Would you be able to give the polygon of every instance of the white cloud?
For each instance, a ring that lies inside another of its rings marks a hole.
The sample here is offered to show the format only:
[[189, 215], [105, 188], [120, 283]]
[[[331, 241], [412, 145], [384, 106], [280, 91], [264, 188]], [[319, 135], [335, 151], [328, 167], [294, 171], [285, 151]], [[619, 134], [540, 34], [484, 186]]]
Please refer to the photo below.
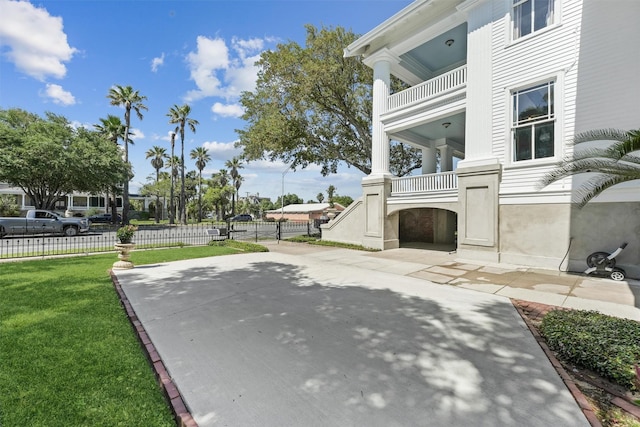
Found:
[[72, 105], [76, 103], [75, 97], [69, 91], [65, 91], [60, 85], [54, 84], [46, 84], [45, 95], [49, 98], [56, 104], [65, 106]]
[[140, 130], [139, 129], [131, 128], [130, 132], [131, 132], [130, 140], [132, 140], [135, 142], [139, 140], [144, 139], [145, 137], [144, 133]]
[[287, 169], [288, 165], [281, 161], [277, 160], [278, 161], [260, 160], [254, 160], [256, 161], [251, 161], [247, 163], [247, 167], [257, 170], [261, 171], [270, 172], [282, 172]]
[[94, 124], [88, 123], [83, 123], [76, 120], [72, 120], [69, 125], [74, 129], [84, 128], [88, 130], [95, 130]]
[[[270, 172], [276, 172], [281, 173], [286, 170], [288, 174], [289, 173], [294, 172], [293, 169], [288, 169], [290, 164], [291, 163], [286, 163], [280, 160], [273, 161], [267, 160], [256, 160], [254, 161], [248, 162], [247, 166], [255, 169]], [[297, 168], [297, 172], [301, 171], [318, 173], [318, 176], [320, 176], [321, 166], [314, 164], [309, 164], [305, 169]]]
[[236, 38], [232, 39], [230, 48], [224, 38], [210, 38], [203, 36], [197, 36], [197, 50], [188, 54], [186, 59], [190, 70], [191, 78], [198, 88], [190, 91], [184, 97], [185, 103], [208, 97], [219, 97], [227, 99], [237, 98], [243, 91], [254, 90], [258, 69], [254, 64], [259, 59], [261, 51], [264, 50], [265, 41], [273, 41], [269, 39], [252, 39], [246, 40]]
[[156, 57], [152, 59], [151, 66], [151, 71], [155, 73], [160, 66], [164, 65], [164, 60], [165, 56], [164, 52], [163, 52], [160, 57]]
[[190, 74], [191, 78], [195, 83], [198, 89], [189, 91], [185, 97], [185, 102], [190, 102], [210, 96], [222, 96], [223, 92], [221, 82], [216, 75], [217, 70], [225, 70], [228, 66], [228, 49], [223, 39], [218, 38], [212, 39], [202, 36], [197, 36], [197, 52], [190, 52], [187, 56], [187, 60], [190, 70]]
[[68, 44], [66, 35], [63, 30], [62, 18], [51, 16], [46, 9], [36, 7], [26, 1], [20, 1], [0, 0], [0, 8], [3, 12], [0, 16], [0, 44], [9, 47], [9, 51], [5, 54], [21, 72], [42, 81], [47, 77], [61, 78], [66, 75], [66, 67], [64, 63], [69, 61], [77, 50]]
[[219, 142], [211, 141], [213, 142], [205, 142], [201, 145], [211, 153], [222, 154], [227, 154], [231, 156], [241, 153], [239, 149], [235, 148], [234, 142], [223, 143]]
[[219, 115], [223, 117], [232, 117], [237, 118], [241, 117], [244, 113], [243, 107], [239, 104], [223, 104], [219, 102], [215, 102], [211, 108], [211, 110], [214, 114]]

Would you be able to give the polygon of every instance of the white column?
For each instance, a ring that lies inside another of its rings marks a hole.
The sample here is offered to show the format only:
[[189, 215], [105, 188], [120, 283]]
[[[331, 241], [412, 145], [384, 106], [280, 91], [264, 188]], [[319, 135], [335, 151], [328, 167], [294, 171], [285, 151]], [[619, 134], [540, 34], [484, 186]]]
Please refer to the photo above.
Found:
[[437, 157], [436, 150], [432, 148], [422, 148], [422, 174], [431, 174], [436, 173], [437, 169]]
[[389, 139], [380, 120], [380, 115], [386, 111], [386, 105], [389, 94], [390, 80], [390, 63], [388, 59], [384, 58], [376, 61], [373, 66], [374, 78], [373, 84], [372, 115], [372, 163], [371, 175], [375, 176], [380, 175], [390, 175], [389, 166], [390, 148]]
[[495, 33], [493, 27], [493, 2], [468, 2], [469, 6], [468, 12], [467, 61], [467, 92], [465, 156], [463, 163], [468, 164], [482, 163], [495, 164], [497, 160], [493, 153], [493, 110], [486, 107], [493, 98], [493, 78], [492, 74], [493, 64], [493, 37]]
[[452, 171], [452, 152], [453, 152], [452, 148], [447, 145], [443, 145], [437, 148], [440, 152], [440, 172], [447, 172]]

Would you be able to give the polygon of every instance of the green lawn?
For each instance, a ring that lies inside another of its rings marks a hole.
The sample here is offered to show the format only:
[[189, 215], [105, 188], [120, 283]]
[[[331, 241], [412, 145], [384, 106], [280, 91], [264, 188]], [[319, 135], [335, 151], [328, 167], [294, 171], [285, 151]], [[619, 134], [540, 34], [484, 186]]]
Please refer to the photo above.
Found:
[[[114, 290], [108, 271], [117, 258], [114, 254], [7, 263], [0, 264], [0, 427], [24, 426], [174, 426], [175, 422]], [[130, 260], [137, 265], [235, 253], [236, 248], [215, 246], [133, 252]]]

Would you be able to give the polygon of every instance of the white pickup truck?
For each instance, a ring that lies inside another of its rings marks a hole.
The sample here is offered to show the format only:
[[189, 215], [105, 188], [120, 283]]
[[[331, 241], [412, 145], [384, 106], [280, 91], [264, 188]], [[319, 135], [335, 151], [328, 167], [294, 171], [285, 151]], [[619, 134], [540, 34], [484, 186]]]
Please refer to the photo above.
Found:
[[53, 234], [62, 235], [72, 237], [89, 230], [89, 221], [85, 218], [66, 218], [52, 211], [34, 209], [27, 212], [25, 217], [0, 217], [0, 238], [9, 235]]

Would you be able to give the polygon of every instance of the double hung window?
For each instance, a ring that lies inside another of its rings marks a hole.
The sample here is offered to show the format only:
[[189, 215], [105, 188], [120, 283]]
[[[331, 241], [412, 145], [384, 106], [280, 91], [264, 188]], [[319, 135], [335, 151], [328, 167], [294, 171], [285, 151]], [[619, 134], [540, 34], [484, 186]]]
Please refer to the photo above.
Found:
[[91, 196], [89, 199], [89, 206], [92, 207], [105, 207], [105, 198], [100, 196]]
[[555, 155], [554, 130], [555, 126], [554, 99], [554, 81], [531, 87], [522, 89], [512, 92], [513, 114], [512, 126], [513, 142], [513, 161], [521, 161], [552, 157]]
[[513, 36], [514, 40], [532, 33], [551, 25], [554, 21], [554, 6], [555, 0], [513, 0], [512, 10]]

